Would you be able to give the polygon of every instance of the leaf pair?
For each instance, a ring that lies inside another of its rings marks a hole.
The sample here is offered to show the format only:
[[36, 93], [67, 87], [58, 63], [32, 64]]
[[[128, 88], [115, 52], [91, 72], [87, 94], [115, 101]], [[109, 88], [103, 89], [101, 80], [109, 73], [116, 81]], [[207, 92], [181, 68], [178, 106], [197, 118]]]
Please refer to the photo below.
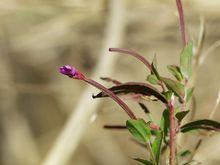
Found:
[[204, 120], [199, 120], [188, 123], [182, 126], [181, 127], [180, 129], [182, 133], [188, 132], [190, 131], [199, 129], [208, 130], [220, 131], [220, 123], [216, 121], [207, 119], [202, 119]]
[[[136, 82], [130, 82], [126, 83], [123, 83], [119, 85], [116, 85], [108, 89], [111, 91], [115, 94], [121, 94], [123, 95], [132, 93], [137, 94], [141, 94], [145, 96], [152, 96], [156, 97], [156, 98], [164, 103], [168, 103], [167, 102], [166, 98], [162, 95], [160, 91], [157, 90], [157, 89], [146, 83]], [[101, 92], [96, 95], [93, 95], [93, 99], [94, 98], [108, 97], [105, 93]]]
[[[126, 125], [126, 126], [131, 134], [132, 134], [134, 138], [141, 142], [147, 143], [150, 144], [151, 138], [151, 130], [149, 124], [150, 123], [146, 123], [144, 120], [140, 119], [137, 119], [139, 120], [127, 120]], [[156, 165], [159, 163], [161, 151], [161, 147], [163, 136], [163, 134], [161, 130], [157, 130], [159, 131], [154, 131], [155, 133], [155, 138], [153, 142], [152, 146], [149, 146], [151, 151], [150, 151], [152, 155], [151, 156], [153, 160], [151, 161], [140, 159], [134, 159], [144, 164], [149, 165]]]

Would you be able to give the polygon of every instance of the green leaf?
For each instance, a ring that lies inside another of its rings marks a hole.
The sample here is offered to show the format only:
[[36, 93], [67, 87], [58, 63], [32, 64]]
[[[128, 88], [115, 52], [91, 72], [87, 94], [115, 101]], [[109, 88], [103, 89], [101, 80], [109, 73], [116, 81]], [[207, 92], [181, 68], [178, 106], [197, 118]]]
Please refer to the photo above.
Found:
[[184, 75], [185, 78], [188, 79], [191, 77], [192, 71], [192, 63], [193, 47], [193, 43], [191, 42], [189, 42], [183, 50], [180, 56], [180, 67], [181, 71]]
[[126, 126], [131, 134], [132, 134], [134, 138], [142, 142], [146, 142], [150, 140], [151, 136], [151, 130], [148, 123], [146, 123], [143, 119], [139, 119], [135, 120], [131, 119], [126, 121]]
[[185, 133], [186, 132], [193, 130], [199, 129], [210, 130], [220, 131], [220, 124], [219, 122], [207, 119], [202, 119], [204, 120], [199, 120], [188, 123], [184, 125], [180, 128], [181, 132]]
[[154, 74], [158, 80], [161, 80], [160, 76], [157, 70], [157, 63], [156, 56], [155, 54], [153, 61], [151, 65], [152, 71], [153, 73], [151, 74]]
[[183, 111], [176, 113], [175, 117], [178, 119], [178, 122], [181, 122], [184, 117], [189, 113], [189, 109], [188, 111]]
[[188, 90], [187, 88], [187, 93], [186, 102], [187, 102], [191, 99], [194, 89], [195, 88], [189, 88]]
[[152, 145], [152, 148], [154, 155], [156, 163], [156, 165], [158, 165], [160, 160], [161, 151], [161, 147], [162, 143], [163, 135], [162, 131], [156, 131], [156, 136], [154, 141]]
[[169, 116], [170, 113], [168, 109], [165, 109], [163, 112], [163, 116], [160, 123], [160, 128], [164, 134], [163, 136], [164, 140], [165, 143], [168, 144], [167, 140], [166, 139], [166, 138], [168, 135], [170, 125], [170, 121]]
[[162, 77], [161, 79], [165, 84], [168, 89], [174, 92], [174, 94], [181, 98], [181, 99], [184, 98], [185, 93], [184, 88], [184, 84], [183, 86], [180, 82], [172, 80], [172, 79]]
[[163, 92], [163, 94], [167, 100], [169, 102], [173, 93], [174, 92], [167, 90], [169, 91]]
[[180, 152], [179, 151], [178, 156], [183, 157], [187, 156], [192, 153], [190, 152], [192, 151], [186, 150]]
[[142, 163], [142, 164], [147, 165], [155, 165], [150, 161], [139, 158], [135, 158], [134, 160], [135, 160]]
[[147, 81], [154, 85], [157, 85], [159, 81], [158, 80], [156, 76], [154, 75], [156, 74], [152, 74], [147, 76]]
[[169, 71], [178, 81], [182, 81], [183, 80], [183, 76], [179, 67], [175, 65], [171, 65], [167, 66], [167, 67]]

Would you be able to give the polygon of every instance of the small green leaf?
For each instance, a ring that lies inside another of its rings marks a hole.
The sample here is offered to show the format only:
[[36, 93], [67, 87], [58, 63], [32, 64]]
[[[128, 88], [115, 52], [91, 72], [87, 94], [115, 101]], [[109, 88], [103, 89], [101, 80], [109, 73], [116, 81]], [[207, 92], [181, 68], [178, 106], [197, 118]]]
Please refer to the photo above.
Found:
[[159, 81], [158, 80], [156, 76], [154, 75], [156, 74], [152, 74], [147, 76], [147, 81], [154, 85], [157, 85]]
[[199, 120], [188, 123], [184, 125], [180, 128], [181, 132], [185, 133], [186, 132], [193, 130], [199, 129], [210, 130], [220, 131], [220, 124], [219, 122], [207, 119], [202, 119], [204, 120]]
[[145, 165], [155, 165], [150, 161], [146, 160], [139, 158], [137, 158], [133, 159]]
[[190, 100], [194, 90], [194, 88], [189, 88], [188, 90], [187, 88], [187, 93], [186, 102], [188, 102]]
[[178, 119], [178, 122], [181, 122], [184, 117], [189, 113], [189, 109], [188, 111], [183, 111], [176, 113], [175, 117]]
[[169, 102], [173, 93], [172, 91], [167, 91], [163, 93], [163, 94], [167, 100]]
[[191, 77], [192, 71], [192, 63], [193, 47], [193, 43], [191, 42], [189, 42], [183, 50], [180, 56], [180, 67], [181, 71], [184, 75], [185, 78], [188, 79]]
[[192, 151], [186, 150], [180, 152], [179, 151], [178, 156], [183, 157], [187, 156], [192, 153], [190, 152]]
[[181, 98], [181, 99], [184, 98], [185, 93], [184, 88], [184, 84], [183, 86], [180, 82], [172, 80], [173, 79], [165, 78], [164, 77], [160, 79], [165, 83], [165, 84], [168, 89], [174, 92], [174, 94]]
[[160, 161], [161, 149], [162, 142], [163, 136], [163, 135], [162, 131], [156, 131], [156, 136], [154, 141], [152, 145], [152, 148], [154, 155], [156, 163], [156, 165], [158, 165]]
[[155, 54], [153, 61], [151, 65], [152, 71], [153, 73], [151, 74], [154, 74], [158, 80], [161, 80], [160, 76], [157, 70], [157, 63], [156, 56]]
[[169, 116], [170, 113], [168, 109], [165, 109], [163, 112], [163, 116], [160, 123], [160, 128], [164, 134], [163, 136], [164, 140], [165, 143], [168, 144], [168, 140], [167, 142], [166, 138], [168, 135], [170, 125], [170, 121]]
[[126, 125], [126, 126], [131, 134], [133, 135], [133, 137], [142, 142], [146, 142], [150, 140], [151, 136], [151, 130], [148, 123], [146, 123], [143, 119], [139, 119], [135, 120], [129, 119], [131, 120], [127, 120]]
[[155, 68], [156, 70], [157, 68], [157, 58], [155, 53], [152, 63], [152, 64]]
[[182, 81], [183, 80], [183, 76], [179, 67], [175, 65], [171, 65], [167, 66], [167, 67], [170, 72], [178, 81]]

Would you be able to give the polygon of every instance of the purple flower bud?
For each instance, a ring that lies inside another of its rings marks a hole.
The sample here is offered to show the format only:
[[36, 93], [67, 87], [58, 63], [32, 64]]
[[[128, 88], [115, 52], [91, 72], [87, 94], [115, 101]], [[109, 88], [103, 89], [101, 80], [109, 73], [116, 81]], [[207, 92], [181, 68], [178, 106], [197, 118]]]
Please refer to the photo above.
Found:
[[65, 65], [59, 68], [60, 72], [61, 73], [65, 75], [68, 75], [70, 77], [74, 77], [76, 75], [77, 71], [75, 68], [69, 65]]
[[65, 65], [59, 68], [60, 73], [68, 76], [71, 78], [78, 79], [83, 79], [84, 77], [84, 75], [78, 71], [78, 70], [73, 67], [69, 65]]

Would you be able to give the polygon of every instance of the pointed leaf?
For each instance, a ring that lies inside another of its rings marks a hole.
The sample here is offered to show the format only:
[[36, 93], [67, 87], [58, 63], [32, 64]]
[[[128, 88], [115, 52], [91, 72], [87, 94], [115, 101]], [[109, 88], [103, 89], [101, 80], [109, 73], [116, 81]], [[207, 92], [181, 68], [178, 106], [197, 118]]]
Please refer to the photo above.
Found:
[[192, 153], [188, 150], [184, 150], [185, 151], [181, 151], [179, 154], [178, 152], [178, 156], [183, 157], [187, 156]]
[[177, 112], [175, 116], [178, 120], [178, 122], [181, 122], [185, 116], [189, 113], [189, 109], [188, 111], [185, 111]]
[[145, 165], [154, 165], [151, 161], [142, 159], [140, 158], [136, 158], [133, 160], [135, 160]]
[[179, 67], [175, 65], [171, 65], [167, 66], [167, 67], [170, 72], [178, 81], [182, 81], [183, 80], [183, 76]]
[[149, 114], [150, 112], [148, 108], [146, 107], [148, 106], [146, 106], [142, 103], [139, 102], [139, 104], [138, 102], [139, 106], [143, 109], [146, 114]]
[[195, 88], [189, 88], [188, 90], [187, 88], [187, 93], [186, 102], [187, 102], [191, 99], [194, 89]]
[[149, 124], [148, 124], [142, 119], [135, 120], [129, 119], [131, 120], [127, 120], [126, 125], [126, 126], [131, 134], [132, 134], [134, 138], [142, 142], [146, 142], [150, 140], [151, 136], [151, 130], [149, 126]]
[[167, 140], [166, 139], [166, 138], [168, 135], [170, 125], [170, 121], [169, 116], [170, 113], [168, 109], [165, 109], [163, 112], [163, 116], [160, 123], [160, 127], [164, 134], [163, 136], [164, 140], [165, 143], [168, 144]]
[[156, 57], [155, 55], [152, 63], [151, 62], [152, 74], [155, 75], [158, 80], [161, 80], [160, 76], [157, 70], [157, 62]]
[[157, 85], [159, 81], [158, 80], [156, 76], [154, 75], [156, 74], [152, 74], [147, 76], [147, 81], [154, 85]]
[[117, 80], [113, 79], [109, 77], [100, 77], [100, 79], [104, 81], [113, 83], [113, 84], [117, 85], [121, 84], [121, 82]]
[[180, 128], [183, 133], [193, 130], [199, 129], [210, 130], [220, 131], [220, 124], [219, 122], [207, 119], [202, 119], [204, 120], [199, 120], [188, 123], [184, 125]]
[[156, 162], [156, 165], [158, 165], [160, 161], [161, 149], [162, 142], [163, 136], [163, 135], [162, 131], [156, 131], [156, 136], [154, 141], [152, 145], [152, 148]]
[[185, 78], [188, 79], [191, 77], [192, 71], [192, 60], [193, 50], [193, 46], [192, 42], [189, 42], [183, 50], [180, 56], [180, 64], [181, 72], [183, 73]]
[[165, 92], [163, 92], [163, 94], [166, 98], [168, 102], [169, 102], [173, 93], [173, 92], [169, 90]]
[[[108, 89], [111, 91], [115, 94], [131, 94], [129, 93], [141, 94], [145, 96], [153, 96], [165, 103], [167, 103], [167, 102], [166, 98], [162, 95], [160, 91], [157, 90], [157, 89], [146, 83], [132, 82], [127, 82], [129, 83], [125, 83], [118, 85], [114, 86]], [[93, 98], [108, 97], [105, 93], [101, 92], [96, 95], [93, 95]]]
[[184, 85], [181, 84], [181, 83], [168, 78], [163, 78], [165, 77], [161, 78], [162, 80], [165, 84], [167, 88], [174, 92], [174, 94], [181, 98], [181, 99], [183, 98], [185, 94], [184, 89]]

